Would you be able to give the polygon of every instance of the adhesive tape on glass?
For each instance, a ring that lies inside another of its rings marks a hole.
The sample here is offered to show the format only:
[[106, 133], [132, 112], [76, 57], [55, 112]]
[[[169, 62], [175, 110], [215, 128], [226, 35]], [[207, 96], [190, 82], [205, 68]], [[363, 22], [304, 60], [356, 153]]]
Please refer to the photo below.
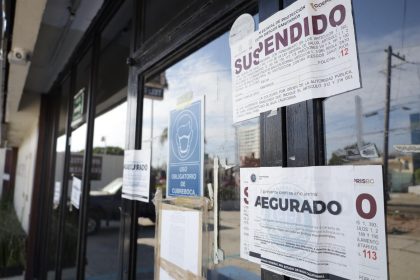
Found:
[[237, 18], [233, 24], [230, 31], [229, 38], [229, 42], [230, 46], [231, 46], [254, 32], [255, 28], [255, 23], [253, 17], [249, 14], [243, 14]]

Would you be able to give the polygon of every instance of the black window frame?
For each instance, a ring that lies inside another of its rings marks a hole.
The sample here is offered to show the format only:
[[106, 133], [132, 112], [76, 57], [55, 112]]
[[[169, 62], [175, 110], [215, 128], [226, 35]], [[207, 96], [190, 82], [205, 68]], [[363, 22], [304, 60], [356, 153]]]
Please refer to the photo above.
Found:
[[[82, 201], [80, 209], [79, 226], [77, 250], [76, 271], [77, 279], [85, 279], [86, 234], [87, 212], [90, 172], [85, 172], [90, 169], [92, 156], [93, 126], [95, 115], [95, 97], [96, 77], [98, 70], [100, 35], [110, 20], [118, 10], [124, 1], [133, 1], [131, 0], [119, 0], [117, 1], [105, 1], [92, 23], [75, 49], [67, 64], [59, 74], [50, 91], [42, 99], [43, 106], [40, 117], [40, 122], [47, 118], [40, 128], [41, 136], [49, 142], [39, 140], [37, 155], [34, 187], [41, 185], [45, 186], [46, 192], [39, 197], [35, 195], [34, 199], [40, 207], [31, 207], [31, 231], [35, 234], [29, 239], [30, 247], [27, 258], [27, 272], [24, 279], [46, 279], [48, 270], [47, 253], [49, 234], [48, 230], [52, 209], [54, 185], [55, 155], [56, 139], [58, 135], [57, 127], [59, 114], [57, 109], [60, 105], [61, 85], [66, 79], [70, 79], [70, 88], [68, 98], [68, 108], [65, 132], [66, 137], [65, 146], [65, 157], [63, 171], [63, 190], [60, 203], [65, 206], [68, 198], [67, 194], [69, 173], [68, 169], [70, 158], [70, 142], [72, 130], [71, 123], [72, 102], [75, 91], [75, 82], [77, 66], [82, 58], [91, 50], [91, 56], [90, 63], [91, 67], [86, 94], [87, 107], [86, 114], [87, 133], [83, 163], [83, 175], [82, 182], [83, 188]], [[59, 214], [59, 228], [57, 234], [57, 247], [55, 267], [55, 279], [61, 279], [62, 269], [64, 228], [66, 213], [65, 207], [61, 207]], [[38, 217], [45, 217], [41, 221]]]
[[[133, 32], [131, 46], [132, 52], [128, 62], [130, 66], [127, 102], [127, 130], [126, 149], [141, 149], [143, 115], [144, 81], [169, 67], [205, 45], [228, 30], [238, 16], [244, 13], [256, 13], [258, 5], [258, 1], [235, 0], [228, 3], [222, 0], [213, 1], [209, 0], [198, 3], [193, 3], [188, 10], [192, 14], [182, 14], [186, 20], [172, 21], [172, 26], [161, 29], [158, 37], [154, 36], [150, 40], [143, 42], [142, 30], [144, 15], [144, 2], [135, 1], [133, 20]], [[136, 279], [137, 239], [138, 232], [137, 217], [139, 202], [125, 199], [123, 198], [120, 229], [120, 259], [118, 279]], [[181, 28], [183, 32], [179, 32]]]

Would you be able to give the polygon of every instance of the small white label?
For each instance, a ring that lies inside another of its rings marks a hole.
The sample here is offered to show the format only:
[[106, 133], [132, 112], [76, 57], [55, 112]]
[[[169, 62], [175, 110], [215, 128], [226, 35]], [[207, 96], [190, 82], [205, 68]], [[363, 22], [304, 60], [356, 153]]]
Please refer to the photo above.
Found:
[[55, 205], [59, 205], [61, 196], [61, 193], [62, 185], [60, 181], [56, 181], [54, 187], [54, 191], [53, 204]]
[[71, 202], [74, 206], [75, 208], [79, 209], [80, 204], [81, 192], [82, 185], [82, 181], [76, 177], [73, 177], [72, 184], [71, 198]]

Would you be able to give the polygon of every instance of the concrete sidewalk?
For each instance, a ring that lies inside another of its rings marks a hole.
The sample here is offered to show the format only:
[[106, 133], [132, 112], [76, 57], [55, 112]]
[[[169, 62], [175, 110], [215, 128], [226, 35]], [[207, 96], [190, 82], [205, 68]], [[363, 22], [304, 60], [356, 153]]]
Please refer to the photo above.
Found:
[[412, 206], [416, 206], [420, 207], [420, 195], [418, 195], [410, 193], [391, 193], [390, 196], [392, 198], [388, 201], [388, 205], [391, 206], [398, 206], [403, 205]]
[[388, 246], [390, 279], [419, 280], [420, 278], [420, 196], [408, 193], [396, 193], [391, 195], [391, 199], [388, 203], [387, 225], [388, 239]]
[[420, 236], [407, 234], [408, 235], [388, 235], [389, 267], [390, 275], [390, 279], [418, 280], [420, 277]]

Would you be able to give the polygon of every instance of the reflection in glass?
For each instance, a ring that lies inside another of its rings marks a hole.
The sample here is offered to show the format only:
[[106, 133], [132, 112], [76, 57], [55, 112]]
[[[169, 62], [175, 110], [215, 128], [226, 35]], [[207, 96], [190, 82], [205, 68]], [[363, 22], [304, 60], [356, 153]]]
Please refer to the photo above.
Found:
[[[219, 247], [224, 251], [225, 260], [218, 264], [211, 273], [212, 277], [227, 277], [240, 274], [245, 278], [251, 279], [258, 278], [260, 274], [259, 266], [239, 258], [240, 223], [239, 190], [239, 167], [260, 166], [260, 140], [259, 119], [241, 123], [238, 127], [233, 126], [232, 115], [232, 108], [229, 45], [227, 33], [207, 45], [156, 76], [146, 79], [143, 115], [142, 148], [150, 148], [152, 152], [152, 177], [156, 187], [161, 187], [166, 194], [166, 175], [168, 155], [168, 134], [169, 112], [180, 106], [185, 102], [201, 96], [205, 96], [205, 116], [204, 181], [205, 195], [208, 196], [207, 185], [214, 185], [215, 163], [218, 158], [219, 210]], [[150, 237], [154, 235], [154, 230], [149, 221], [140, 220], [138, 258], [141, 262], [138, 266], [139, 275], [146, 275], [151, 278], [153, 266], [153, 256], [154, 240]], [[163, 90], [163, 97], [159, 98], [147, 96], [151, 88]], [[211, 232], [213, 237], [214, 222], [213, 213], [209, 213], [212, 221]]]
[[93, 143], [93, 148], [91, 162], [89, 202], [87, 212], [87, 244], [86, 253], [87, 263], [85, 274], [86, 279], [116, 279], [118, 268], [118, 247], [121, 209], [122, 178], [124, 154], [127, 107], [126, 99], [127, 93], [128, 68], [125, 62], [129, 54], [130, 30], [131, 1], [125, 1], [116, 14], [101, 33], [101, 46], [95, 96], [95, 113]]
[[328, 164], [332, 165], [355, 164], [383, 164], [384, 141], [385, 99], [387, 71], [386, 52], [383, 51], [390, 45], [395, 53], [405, 57], [406, 62], [393, 56], [392, 61], [389, 142], [388, 171], [388, 184], [385, 188], [385, 195], [388, 199], [387, 204], [387, 225], [390, 275], [390, 279], [417, 279], [420, 274], [420, 250], [412, 249], [420, 243], [420, 196], [416, 194], [420, 180], [420, 157], [412, 149], [420, 143], [419, 125], [420, 115], [420, 77], [419, 72], [420, 52], [420, 38], [418, 31], [420, 20], [416, 11], [420, 9], [420, 3], [416, 1], [376, 1], [353, 2], [363, 88], [349, 93], [327, 99], [325, 103], [325, 115], [326, 145]]
[[[82, 179], [83, 161], [86, 138], [86, 133], [87, 127], [85, 123], [86, 110], [86, 106], [84, 106], [79, 115], [71, 114], [72, 118], [71, 136], [69, 165], [68, 170], [64, 170], [64, 172], [68, 172], [68, 186], [67, 201], [65, 217], [65, 224], [63, 234], [62, 267], [62, 279], [75, 279], [76, 275], [76, 263], [78, 230], [79, 218], [79, 210], [71, 204], [71, 199], [73, 178]], [[83, 97], [85, 101], [87, 97], [86, 95], [89, 83], [90, 66], [91, 58], [91, 49], [82, 58], [77, 67], [75, 83], [75, 92], [71, 93], [72, 98], [83, 89], [85, 89], [85, 94]]]
[[115, 278], [118, 267], [118, 245], [122, 182], [122, 177], [124, 154], [126, 111], [126, 102], [97, 117], [96, 117], [94, 126], [93, 149], [90, 186], [89, 201], [87, 217], [87, 258], [86, 277], [108, 277]]
[[83, 158], [84, 150], [84, 143], [86, 139], [86, 125], [84, 124], [72, 132], [72, 145], [70, 149], [71, 155], [69, 167], [69, 176], [67, 200], [68, 201], [65, 219], [65, 225], [63, 239], [64, 240], [62, 254], [62, 265], [63, 269], [62, 274], [62, 279], [74, 279], [76, 274], [76, 262], [77, 246], [79, 215], [79, 210], [71, 204], [72, 185], [74, 177], [81, 179], [81, 172], [78, 170], [82, 170], [83, 163], [78, 160], [74, 160], [74, 156]]
[[60, 109], [58, 119], [58, 131], [56, 140], [55, 161], [54, 179], [52, 209], [49, 228], [48, 251], [47, 255], [48, 257], [48, 270], [47, 279], [55, 279], [55, 274], [57, 251], [59, 228], [59, 216], [63, 206], [60, 205], [62, 193], [63, 183], [64, 159], [67, 112], [69, 89], [69, 78], [63, 82], [60, 98]]

